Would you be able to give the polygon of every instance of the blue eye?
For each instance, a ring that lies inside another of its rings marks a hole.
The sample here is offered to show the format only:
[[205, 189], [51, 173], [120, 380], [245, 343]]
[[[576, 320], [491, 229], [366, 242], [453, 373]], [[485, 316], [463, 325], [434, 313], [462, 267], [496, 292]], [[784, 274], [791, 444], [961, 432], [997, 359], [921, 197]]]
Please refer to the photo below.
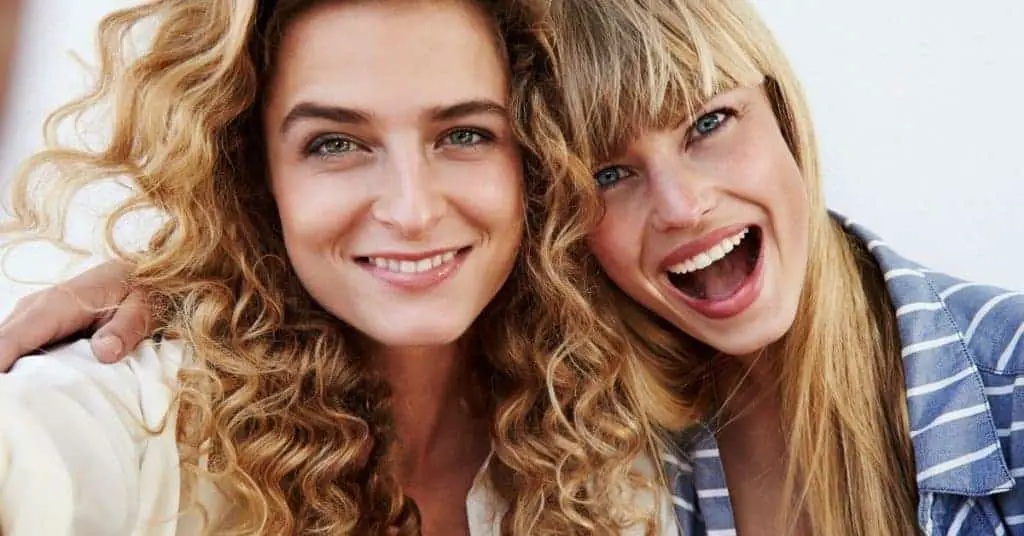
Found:
[[466, 129], [457, 129], [448, 133], [443, 137], [442, 141], [444, 145], [450, 145], [460, 147], [473, 147], [491, 140], [492, 138], [485, 134], [476, 130]]
[[597, 183], [600, 188], [608, 188], [613, 186], [623, 179], [627, 178], [630, 174], [628, 170], [620, 166], [614, 166], [602, 169], [595, 173], [594, 177]]
[[308, 154], [325, 158], [328, 157], [341, 156], [358, 150], [358, 145], [350, 139], [334, 135], [320, 136], [312, 142], [307, 149]]
[[720, 110], [703, 115], [693, 122], [692, 131], [697, 137], [701, 137], [709, 135], [718, 130], [729, 118], [731, 114]]

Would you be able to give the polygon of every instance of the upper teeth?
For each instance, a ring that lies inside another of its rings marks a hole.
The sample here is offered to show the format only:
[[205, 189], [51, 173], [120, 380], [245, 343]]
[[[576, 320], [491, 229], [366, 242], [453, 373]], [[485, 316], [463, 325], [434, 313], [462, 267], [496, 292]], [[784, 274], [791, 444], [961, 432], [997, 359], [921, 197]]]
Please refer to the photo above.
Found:
[[689, 273], [704, 269], [726, 256], [730, 252], [741, 243], [744, 238], [749, 232], [749, 227], [734, 235], [723, 240], [709, 249], [687, 260], [672, 266], [668, 269], [669, 272], [680, 275]]
[[450, 262], [456, 257], [456, 250], [452, 250], [447, 252], [418, 260], [400, 260], [381, 257], [369, 257], [369, 262], [380, 268], [385, 269], [394, 273], [401, 273], [412, 274], [425, 272]]

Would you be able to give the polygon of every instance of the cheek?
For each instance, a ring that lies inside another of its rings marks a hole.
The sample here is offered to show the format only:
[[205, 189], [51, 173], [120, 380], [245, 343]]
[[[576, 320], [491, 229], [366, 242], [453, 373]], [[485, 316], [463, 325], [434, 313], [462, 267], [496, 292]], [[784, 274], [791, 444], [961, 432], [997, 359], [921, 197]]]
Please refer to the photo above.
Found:
[[810, 208], [808, 196], [809, 189], [801, 171], [786, 145], [779, 139], [772, 154], [776, 156], [770, 160], [764, 176], [771, 177], [770, 181], [765, 179], [760, 187], [770, 196], [767, 200], [779, 227], [778, 231], [791, 242], [792, 248], [799, 250], [794, 252], [806, 257], [808, 227], [809, 221], [808, 216]]
[[602, 267], [611, 279], [621, 286], [628, 287], [631, 279], [642, 276], [641, 269], [643, 265], [642, 253], [643, 231], [645, 227], [642, 221], [634, 217], [640, 211], [632, 211], [613, 202], [606, 204], [605, 214], [598, 226], [588, 237], [588, 245]]
[[450, 188], [459, 210], [467, 218], [486, 231], [492, 240], [500, 242], [511, 242], [516, 249], [523, 236], [525, 209], [523, 200], [524, 192], [523, 185], [524, 179], [518, 168], [517, 160], [504, 160], [492, 162], [473, 171], [469, 171], [453, 182]]
[[747, 135], [732, 146], [732, 150], [718, 161], [722, 162], [719, 176], [730, 177], [731, 184], [730, 188], [737, 195], [765, 208], [777, 219], [785, 220], [784, 228], [795, 222], [806, 223], [807, 205], [807, 189], [800, 170], [789, 149], [774, 123], [766, 123], [758, 128], [747, 129]]
[[293, 175], [284, 177], [278, 182], [275, 178], [274, 195], [287, 248], [290, 256], [308, 252], [318, 253], [330, 249], [345, 237], [349, 229], [358, 219], [357, 195], [349, 189], [341, 187], [340, 178], [327, 175], [317, 176], [301, 176]]

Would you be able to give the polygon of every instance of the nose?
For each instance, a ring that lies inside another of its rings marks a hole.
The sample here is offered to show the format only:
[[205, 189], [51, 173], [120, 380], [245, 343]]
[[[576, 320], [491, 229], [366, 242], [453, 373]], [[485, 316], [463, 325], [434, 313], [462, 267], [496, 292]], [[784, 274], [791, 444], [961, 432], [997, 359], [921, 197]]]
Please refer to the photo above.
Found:
[[714, 207], [711, 191], [706, 181], [695, 172], [678, 163], [672, 164], [649, 170], [648, 189], [652, 207], [651, 224], [656, 230], [661, 232], [696, 226]]
[[416, 152], [420, 154], [407, 154], [391, 160], [387, 165], [386, 177], [382, 177], [382, 190], [372, 206], [372, 217], [409, 240], [422, 237], [434, 227], [443, 215], [446, 205], [443, 194], [439, 190], [437, 182], [433, 176], [430, 163], [421, 152]]

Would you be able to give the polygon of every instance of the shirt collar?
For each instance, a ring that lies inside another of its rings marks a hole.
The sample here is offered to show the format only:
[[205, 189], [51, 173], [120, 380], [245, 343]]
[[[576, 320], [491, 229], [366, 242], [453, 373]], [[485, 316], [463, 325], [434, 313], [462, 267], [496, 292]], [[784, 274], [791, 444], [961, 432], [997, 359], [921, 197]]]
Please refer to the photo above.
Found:
[[896, 313], [901, 342], [908, 408], [919, 490], [973, 496], [989, 495], [1010, 489], [1014, 482], [1007, 467], [980, 374], [964, 333], [954, 319], [956, 305], [948, 300], [953, 284], [942, 291], [936, 281], [952, 279], [904, 258], [872, 232], [853, 221], [833, 212], [833, 217], [854, 237], [860, 240], [871, 253], [883, 272], [891, 303]]

